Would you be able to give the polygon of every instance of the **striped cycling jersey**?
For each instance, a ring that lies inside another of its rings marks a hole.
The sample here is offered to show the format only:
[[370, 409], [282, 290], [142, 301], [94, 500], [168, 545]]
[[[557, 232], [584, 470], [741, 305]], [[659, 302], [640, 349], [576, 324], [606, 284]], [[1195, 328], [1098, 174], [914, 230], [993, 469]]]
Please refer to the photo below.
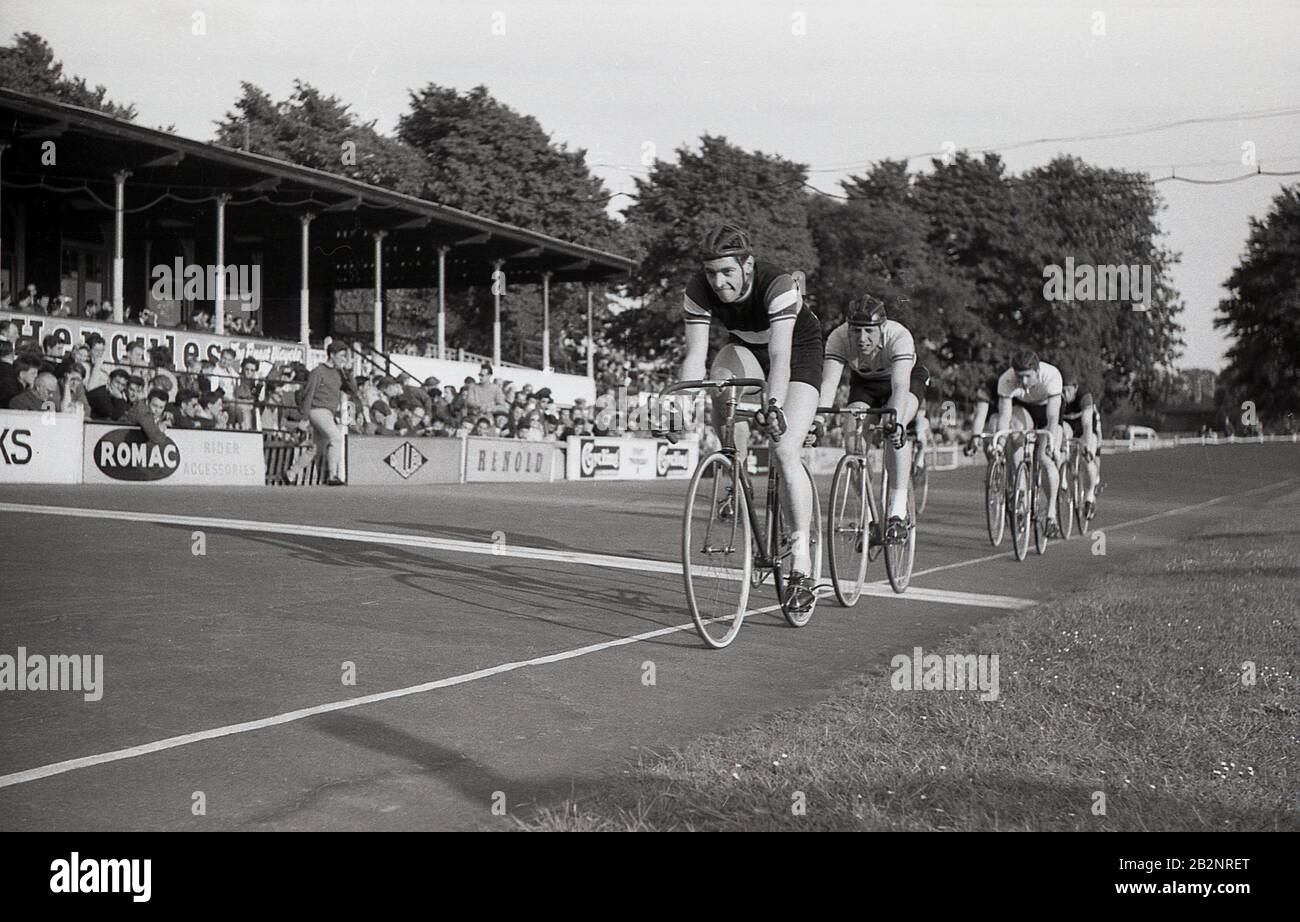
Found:
[[827, 339], [825, 350], [826, 358], [840, 361], [856, 375], [866, 381], [891, 379], [892, 370], [897, 362], [916, 362], [916, 353], [913, 336], [905, 326], [895, 320], [886, 320], [884, 327], [884, 338], [880, 350], [870, 355], [858, 351], [855, 335], [847, 321], [836, 328]]
[[702, 269], [694, 274], [686, 286], [683, 304], [686, 322], [708, 324], [716, 317], [732, 335], [748, 344], [765, 346], [770, 342], [773, 323], [797, 320], [803, 304], [798, 287], [790, 274], [756, 258], [752, 272], [752, 283], [745, 297], [734, 303], [727, 303], [719, 299], [708, 282]]

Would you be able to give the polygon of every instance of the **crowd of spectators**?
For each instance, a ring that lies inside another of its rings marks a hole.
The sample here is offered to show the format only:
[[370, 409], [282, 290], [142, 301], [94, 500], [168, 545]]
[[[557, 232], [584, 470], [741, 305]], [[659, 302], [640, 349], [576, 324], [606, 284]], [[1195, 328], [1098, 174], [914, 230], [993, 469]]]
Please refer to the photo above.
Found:
[[[77, 317], [91, 321], [113, 322], [115, 313], [112, 301], [106, 299], [99, 301], [90, 297], [79, 311], [73, 298], [61, 294], [53, 295], [39, 292], [35, 284], [29, 284], [23, 291], [15, 293], [12, 297], [0, 296], [0, 303], [17, 312], [58, 317]], [[259, 331], [258, 319], [259, 313], [255, 311], [229, 310], [224, 319], [224, 333], [228, 335], [256, 335]], [[146, 307], [138, 310], [128, 304], [123, 306], [123, 323], [154, 327], [170, 327], [175, 325], [166, 322], [161, 313]], [[213, 312], [207, 306], [199, 305], [192, 310], [186, 328], [195, 331], [215, 331]]]

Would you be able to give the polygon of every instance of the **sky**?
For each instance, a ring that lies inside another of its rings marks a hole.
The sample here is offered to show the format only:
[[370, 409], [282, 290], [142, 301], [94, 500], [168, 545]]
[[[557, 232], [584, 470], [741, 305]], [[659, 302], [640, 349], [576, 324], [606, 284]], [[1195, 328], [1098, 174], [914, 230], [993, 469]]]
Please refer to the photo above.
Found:
[[[629, 193], [651, 157], [668, 158], [706, 133], [811, 166], [811, 184], [838, 193], [838, 181], [873, 161], [951, 149], [997, 147], [1015, 173], [1069, 152], [1096, 165], [1207, 180], [1255, 171], [1300, 171], [1300, 114], [1254, 118], [1270, 109], [1300, 108], [1300, 0], [1146, 0], [990, 0], [986, 2], [827, 0], [683, 2], [679, 0], [356, 0], [324, 4], [285, 0], [98, 0], [5, 0], [0, 7], [0, 36], [30, 30], [45, 37], [68, 72], [106, 86], [113, 100], [137, 105], [139, 122], [207, 141], [247, 80], [282, 100], [297, 77], [351, 104], [358, 116], [391, 133], [412, 89], [431, 82], [464, 90], [483, 83], [500, 101], [537, 118], [554, 139], [588, 151], [588, 161], [613, 193]], [[1286, 178], [1258, 176], [1223, 186], [1162, 182], [1164, 245], [1182, 256], [1171, 276], [1185, 303], [1183, 367], [1221, 368], [1227, 341], [1211, 324], [1224, 282], [1244, 251], [1251, 217], [1263, 218]], [[1097, 135], [1210, 117], [1215, 120], [1122, 137], [1029, 144], [1019, 142]], [[928, 169], [928, 156], [910, 164]]]

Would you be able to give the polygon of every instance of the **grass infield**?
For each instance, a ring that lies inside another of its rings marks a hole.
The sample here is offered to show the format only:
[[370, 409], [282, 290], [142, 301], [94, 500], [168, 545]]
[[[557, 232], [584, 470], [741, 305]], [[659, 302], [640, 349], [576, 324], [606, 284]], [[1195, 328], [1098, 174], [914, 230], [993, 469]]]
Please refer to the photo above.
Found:
[[[979, 692], [893, 690], [888, 662], [818, 705], [778, 713], [747, 729], [703, 739], [630, 768], [627, 774], [521, 819], [519, 827], [532, 830], [1300, 830], [1296, 770], [1300, 720], [1300, 494], [1296, 490], [1259, 511], [1226, 517], [1212, 528], [1173, 547], [1155, 549], [1098, 578], [1085, 592], [986, 624], [925, 653], [999, 655], [999, 699], [981, 702]], [[1024, 565], [1051, 566], [1051, 555]]]

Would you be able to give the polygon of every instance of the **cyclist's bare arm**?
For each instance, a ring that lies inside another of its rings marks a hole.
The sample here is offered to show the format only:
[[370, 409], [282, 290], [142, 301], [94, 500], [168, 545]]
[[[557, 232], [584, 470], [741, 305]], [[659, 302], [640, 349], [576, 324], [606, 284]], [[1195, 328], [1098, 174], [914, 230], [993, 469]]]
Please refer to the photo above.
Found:
[[998, 400], [998, 417], [995, 429], [999, 431], [1009, 429], [1012, 417], [1013, 403], [1012, 398], [999, 395]]
[[909, 398], [911, 391], [911, 377], [915, 361], [900, 361], [892, 363], [891, 372], [891, 395], [885, 407], [894, 410], [897, 424], [905, 426], [910, 423], [914, 415], [910, 406]]
[[833, 407], [845, 366], [843, 362], [836, 358], [825, 356], [823, 363], [823, 372], [819, 395], [819, 407]]
[[768, 399], [776, 401], [778, 405], [784, 406], [790, 381], [793, 341], [794, 319], [773, 321], [770, 326], [771, 336], [768, 346], [770, 361], [770, 371], [768, 375]]
[[707, 371], [706, 370], [710, 325], [702, 323], [685, 323], [686, 348], [681, 373], [681, 380], [691, 381], [705, 379]]

